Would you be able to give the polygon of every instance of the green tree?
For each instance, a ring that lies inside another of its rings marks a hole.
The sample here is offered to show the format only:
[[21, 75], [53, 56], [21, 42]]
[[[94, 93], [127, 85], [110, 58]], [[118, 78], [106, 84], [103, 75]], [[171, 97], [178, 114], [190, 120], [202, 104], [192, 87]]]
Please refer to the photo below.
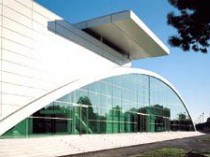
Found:
[[178, 119], [181, 120], [186, 120], [186, 118], [187, 118], [185, 114], [181, 113], [179, 114], [178, 115]]
[[87, 110], [86, 108], [80, 108], [80, 109], [82, 112], [82, 117], [83, 119], [87, 119], [89, 117], [86, 117], [87, 113], [86, 115], [87, 111], [88, 108], [88, 113], [90, 118], [92, 118], [92, 119], [96, 117], [96, 115], [93, 111], [92, 103], [91, 102], [88, 96], [83, 96], [79, 97], [79, 98], [77, 102], [77, 104], [83, 105], [87, 105], [88, 106]]
[[167, 18], [168, 22], [168, 24], [172, 26], [177, 29], [178, 34], [174, 35], [169, 38], [169, 42], [172, 46], [181, 48], [185, 51], [194, 50], [195, 52], [199, 51], [203, 53], [207, 53], [207, 49], [210, 45], [209, 41], [210, 37], [210, 0], [168, 0], [169, 3], [173, 6], [179, 10], [176, 14], [172, 12], [168, 14]]

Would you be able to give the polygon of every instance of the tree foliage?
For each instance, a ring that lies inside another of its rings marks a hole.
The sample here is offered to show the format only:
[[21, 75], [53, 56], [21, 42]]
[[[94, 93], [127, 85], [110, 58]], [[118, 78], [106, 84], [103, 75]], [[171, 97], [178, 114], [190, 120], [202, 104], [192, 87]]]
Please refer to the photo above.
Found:
[[199, 51], [205, 53], [207, 53], [207, 49], [210, 45], [209, 41], [210, 37], [210, 0], [168, 0], [171, 5], [178, 9], [178, 13], [176, 13], [176, 14], [172, 12], [168, 14], [167, 18], [168, 20], [168, 24], [171, 25], [177, 29], [178, 33], [178, 35], [171, 36], [169, 39], [169, 43], [173, 46], [182, 48], [185, 51], [194, 50], [195, 52]]

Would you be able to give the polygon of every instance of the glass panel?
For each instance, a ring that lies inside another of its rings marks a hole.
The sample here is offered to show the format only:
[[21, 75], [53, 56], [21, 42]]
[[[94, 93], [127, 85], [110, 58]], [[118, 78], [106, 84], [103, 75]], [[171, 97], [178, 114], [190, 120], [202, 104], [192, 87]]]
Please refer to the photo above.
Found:
[[182, 101], [170, 87], [160, 80], [149, 76], [137, 74], [127, 74], [129, 75], [124, 75], [112, 77], [94, 82], [79, 89], [67, 94], [46, 106], [15, 126], [6, 133], [3, 137], [18, 137], [38, 135], [65, 134], [90, 134], [119, 133], [144, 132], [176, 131], [179, 130], [189, 131], [194, 129], [192, 121]]

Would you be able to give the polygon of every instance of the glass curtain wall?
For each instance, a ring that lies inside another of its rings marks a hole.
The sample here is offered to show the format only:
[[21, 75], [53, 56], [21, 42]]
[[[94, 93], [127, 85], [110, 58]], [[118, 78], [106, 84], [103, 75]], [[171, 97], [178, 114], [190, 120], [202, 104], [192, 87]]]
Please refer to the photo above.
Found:
[[137, 74], [128, 74], [126, 75], [116, 76], [101, 80], [85, 86], [60, 98], [38, 111], [15, 126], [2, 136], [5, 137], [21, 137], [39, 135], [39, 136], [46, 135], [69, 134], [100, 134], [123, 133], [146, 132], [175, 131], [179, 130], [188, 131], [194, 130], [193, 124], [181, 100], [173, 90], [163, 82], [153, 77]]

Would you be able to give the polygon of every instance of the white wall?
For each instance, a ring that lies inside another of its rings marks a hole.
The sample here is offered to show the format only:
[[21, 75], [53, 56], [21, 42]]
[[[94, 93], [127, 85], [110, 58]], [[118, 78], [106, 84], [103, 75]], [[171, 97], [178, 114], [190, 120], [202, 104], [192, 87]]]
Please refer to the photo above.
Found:
[[47, 93], [67, 83], [91, 74], [93, 75], [101, 71], [111, 69], [117, 66], [122, 65], [129, 62], [125, 58], [113, 50], [87, 34], [80, 30], [75, 28], [58, 16], [37, 4], [31, 0], [0, 0], [0, 34], [1, 38], [0, 45], [0, 87], [1, 91], [0, 98], [0, 120], [4, 118], [25, 105]]

